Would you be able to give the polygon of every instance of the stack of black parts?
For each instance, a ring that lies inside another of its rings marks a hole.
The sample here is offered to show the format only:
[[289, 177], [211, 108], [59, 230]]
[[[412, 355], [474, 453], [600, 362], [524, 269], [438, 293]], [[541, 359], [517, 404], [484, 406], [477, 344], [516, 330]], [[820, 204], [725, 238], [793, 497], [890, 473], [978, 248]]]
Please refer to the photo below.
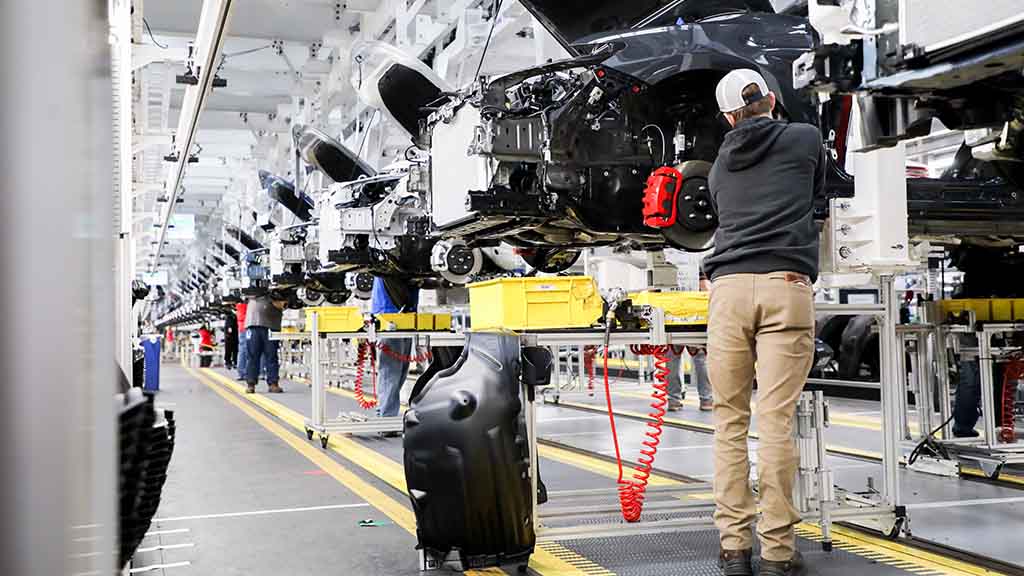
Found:
[[173, 412], [168, 410], [163, 412], [162, 419], [156, 412], [153, 396], [144, 394], [139, 388], [133, 388], [127, 394], [117, 395], [120, 402], [119, 427], [120, 457], [119, 493], [120, 544], [119, 559], [122, 568], [130, 560], [147, 532], [158, 507], [174, 445], [175, 435], [175, 422]]

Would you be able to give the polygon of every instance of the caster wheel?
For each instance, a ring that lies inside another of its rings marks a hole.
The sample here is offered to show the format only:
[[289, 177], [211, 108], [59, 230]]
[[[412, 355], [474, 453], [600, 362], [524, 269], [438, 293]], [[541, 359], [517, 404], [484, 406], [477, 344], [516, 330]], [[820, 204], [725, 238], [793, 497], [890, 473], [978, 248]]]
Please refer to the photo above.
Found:
[[522, 564], [517, 566], [517, 571], [522, 574], [523, 574], [527, 573], [528, 569], [528, 564]]
[[308, 429], [305, 430], [308, 440], [312, 440], [314, 435], [314, 431], [311, 429], [306, 428]]
[[320, 442], [323, 449], [327, 449], [329, 442], [329, 437], [328, 435], [324, 435], [320, 437]]
[[833, 551], [833, 543], [830, 539], [829, 541], [823, 541], [822, 544], [822, 550], [825, 552], [829, 553]]

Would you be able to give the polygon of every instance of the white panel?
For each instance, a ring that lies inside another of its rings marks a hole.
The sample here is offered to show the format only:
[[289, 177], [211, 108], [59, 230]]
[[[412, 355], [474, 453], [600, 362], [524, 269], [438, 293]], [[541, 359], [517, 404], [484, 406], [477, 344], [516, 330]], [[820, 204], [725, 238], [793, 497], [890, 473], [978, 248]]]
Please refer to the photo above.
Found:
[[491, 176], [488, 160], [480, 156], [470, 156], [467, 151], [474, 138], [475, 129], [480, 123], [479, 110], [471, 106], [464, 106], [456, 114], [451, 123], [439, 123], [434, 129], [432, 138], [431, 165], [431, 179], [432, 207], [435, 224], [441, 227], [469, 215], [466, 209], [467, 192], [471, 190], [483, 190], [489, 187]]
[[1004, 29], [1024, 23], [1024, 3], [1020, 0], [987, 0], [977, 3], [960, 0], [900, 0], [900, 40], [902, 45], [913, 44], [927, 51], [931, 51], [982, 38]]
[[856, 169], [855, 198], [832, 200], [831, 232], [833, 236], [834, 261], [839, 271], [847, 272], [869, 270], [879, 271], [911, 265], [909, 254], [907, 191], [905, 172], [905, 150], [902, 144], [893, 147], [849, 154]]

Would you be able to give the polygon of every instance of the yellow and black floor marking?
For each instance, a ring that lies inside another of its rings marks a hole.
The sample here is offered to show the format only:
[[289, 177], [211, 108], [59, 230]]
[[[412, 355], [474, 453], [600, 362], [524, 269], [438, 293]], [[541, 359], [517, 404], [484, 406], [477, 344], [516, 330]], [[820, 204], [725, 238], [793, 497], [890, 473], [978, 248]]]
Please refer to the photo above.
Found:
[[[306, 456], [337, 480], [385, 514], [397, 524], [415, 535], [415, 517], [410, 509], [353, 474], [321, 451], [275, 422], [251, 405], [259, 407], [296, 431], [304, 433], [305, 421], [302, 415], [260, 394], [244, 394], [244, 386], [210, 369], [195, 370], [185, 367], [189, 372], [232, 404], [241, 409], [270, 431]], [[402, 465], [352, 440], [339, 435], [331, 435], [328, 448], [406, 495], [407, 491]], [[612, 571], [596, 572], [587, 571], [557, 556], [552, 552], [564, 550], [559, 544], [537, 546], [529, 564], [530, 569], [542, 576], [579, 576], [589, 574], [613, 575]], [[472, 575], [505, 574], [502, 570], [492, 569], [465, 572]], [[587, 570], [604, 569], [587, 560]], [[313, 461], [313, 454], [320, 457]]]
[[[893, 541], [873, 536], [843, 526], [832, 526], [833, 546], [861, 558], [910, 573], [931, 576], [1005, 576], [999, 572]], [[614, 572], [556, 542], [539, 543], [529, 567], [540, 575], [566, 575], [614, 576]], [[400, 464], [344, 436], [332, 435], [328, 448], [406, 494], [404, 473]], [[210, 369], [205, 369], [198, 373], [190, 371], [234, 404], [244, 406], [246, 399], [299, 432], [305, 431], [304, 416], [260, 394], [244, 395], [244, 388], [236, 382]], [[582, 469], [611, 478], [617, 477], [617, 469], [601, 458], [550, 446], [540, 446], [539, 452], [548, 458], [555, 452], [559, 457], [555, 459]], [[802, 523], [796, 528], [799, 536], [814, 541], [821, 541], [821, 531], [817, 525]], [[341, 467], [312, 445], [289, 433], [290, 441], [302, 446], [304, 454], [311, 451]], [[654, 473], [651, 484], [680, 485], [679, 479]], [[407, 529], [414, 533], [415, 520], [411, 510], [399, 504], [412, 527]], [[346, 391], [331, 388], [334, 393], [347, 397]], [[376, 507], [375, 501], [357, 493]], [[267, 418], [247, 405], [248, 410]], [[215, 379], [221, 386], [214, 384], [208, 377]], [[490, 573], [476, 570], [475, 574]], [[234, 391], [235, 395], [229, 394], [226, 389]], [[556, 451], [545, 454], [546, 449]]]
[[558, 544], [550, 542], [541, 542], [537, 546], [561, 561], [572, 566], [584, 574], [591, 576], [615, 576], [615, 573], [610, 571], [605, 568], [598, 565], [586, 558]]

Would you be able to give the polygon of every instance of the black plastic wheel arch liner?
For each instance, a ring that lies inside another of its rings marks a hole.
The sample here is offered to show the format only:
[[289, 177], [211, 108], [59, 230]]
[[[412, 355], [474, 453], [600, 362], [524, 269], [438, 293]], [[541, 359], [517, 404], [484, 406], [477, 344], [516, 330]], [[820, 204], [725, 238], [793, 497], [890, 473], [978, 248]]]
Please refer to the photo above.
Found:
[[363, 177], [375, 175], [376, 171], [371, 166], [360, 159], [358, 155], [340, 142], [317, 128], [306, 126], [298, 130], [298, 148], [303, 159], [309, 164], [322, 172], [335, 182], [349, 182]]
[[314, 206], [314, 200], [302, 191], [297, 195], [293, 184], [264, 170], [259, 170], [259, 176], [262, 187], [267, 191], [268, 195], [303, 222], [309, 222], [312, 218], [312, 213]]

